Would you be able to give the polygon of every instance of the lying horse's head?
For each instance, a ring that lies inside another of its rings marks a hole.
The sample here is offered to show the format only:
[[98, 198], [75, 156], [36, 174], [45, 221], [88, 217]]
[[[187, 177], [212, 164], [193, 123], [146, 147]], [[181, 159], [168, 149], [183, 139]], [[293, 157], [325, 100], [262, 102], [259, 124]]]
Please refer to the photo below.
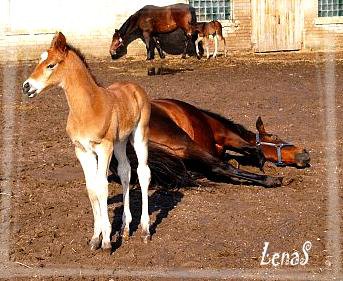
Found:
[[119, 31], [119, 30], [116, 29], [113, 35], [111, 44], [110, 49], [109, 51], [112, 58], [113, 59], [115, 59], [117, 56], [118, 49], [124, 46], [123, 44], [123, 40]]
[[266, 132], [262, 119], [259, 116], [256, 122], [256, 127], [258, 132], [256, 135], [256, 144], [257, 148], [262, 154], [266, 161], [267, 160], [273, 162], [280, 166], [295, 166], [299, 168], [304, 168], [309, 166], [310, 156], [306, 149], [300, 148], [290, 143], [286, 142], [282, 140], [276, 135], [271, 134]]

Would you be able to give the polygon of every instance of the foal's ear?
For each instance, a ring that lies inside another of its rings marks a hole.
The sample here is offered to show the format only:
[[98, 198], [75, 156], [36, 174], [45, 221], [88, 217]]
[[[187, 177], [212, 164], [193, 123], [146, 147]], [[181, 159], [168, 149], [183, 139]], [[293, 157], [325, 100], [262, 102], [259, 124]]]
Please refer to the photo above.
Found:
[[62, 52], [63, 54], [66, 51], [67, 47], [66, 39], [64, 35], [60, 32], [56, 32], [56, 33], [51, 43], [51, 48], [55, 48]]
[[256, 122], [256, 129], [257, 129], [259, 133], [266, 133], [264, 125], [261, 117], [259, 116]]

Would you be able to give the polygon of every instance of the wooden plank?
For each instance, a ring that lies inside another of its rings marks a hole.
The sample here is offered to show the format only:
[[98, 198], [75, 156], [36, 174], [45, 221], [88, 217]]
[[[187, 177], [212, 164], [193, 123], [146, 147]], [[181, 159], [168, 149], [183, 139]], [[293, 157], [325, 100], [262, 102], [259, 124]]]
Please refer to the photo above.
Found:
[[255, 52], [281, 51], [282, 50], [297, 50], [301, 49], [302, 43], [303, 17], [302, 4], [302, 0], [252, 0], [252, 29], [253, 31], [252, 40]]

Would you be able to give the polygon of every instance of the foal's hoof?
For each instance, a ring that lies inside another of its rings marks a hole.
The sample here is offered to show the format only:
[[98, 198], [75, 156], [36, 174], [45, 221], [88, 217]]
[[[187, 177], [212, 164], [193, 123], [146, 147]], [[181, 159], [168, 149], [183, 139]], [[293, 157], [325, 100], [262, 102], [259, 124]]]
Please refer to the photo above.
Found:
[[90, 248], [93, 252], [94, 251], [100, 248], [100, 246], [101, 242], [99, 238], [94, 238], [89, 242]]
[[186, 59], [186, 54], [182, 54], [182, 58], [181, 56], [182, 59]]
[[101, 247], [103, 251], [111, 251], [112, 247], [111, 242], [109, 241], [105, 242], [103, 242]]
[[129, 239], [130, 234], [129, 236], [129, 230], [124, 228], [124, 229], [121, 230], [121, 235], [120, 233], [121, 238], [125, 241], [128, 241]]
[[146, 244], [149, 242], [147, 241], [151, 239], [151, 238], [150, 234], [145, 234], [141, 236], [142, 241], [145, 245]]
[[149, 229], [146, 230], [142, 229], [142, 233], [141, 238], [143, 243], [147, 244], [148, 240], [152, 239], [151, 238], [150, 234]]

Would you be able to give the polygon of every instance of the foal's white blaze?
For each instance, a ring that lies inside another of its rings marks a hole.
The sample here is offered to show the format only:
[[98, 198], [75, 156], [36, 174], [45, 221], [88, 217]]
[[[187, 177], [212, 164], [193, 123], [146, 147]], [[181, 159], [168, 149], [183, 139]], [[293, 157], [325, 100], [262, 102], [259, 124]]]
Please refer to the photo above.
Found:
[[44, 52], [40, 55], [40, 60], [41, 58], [40, 62], [41, 62], [45, 61], [48, 57], [48, 52], [46, 51]]

